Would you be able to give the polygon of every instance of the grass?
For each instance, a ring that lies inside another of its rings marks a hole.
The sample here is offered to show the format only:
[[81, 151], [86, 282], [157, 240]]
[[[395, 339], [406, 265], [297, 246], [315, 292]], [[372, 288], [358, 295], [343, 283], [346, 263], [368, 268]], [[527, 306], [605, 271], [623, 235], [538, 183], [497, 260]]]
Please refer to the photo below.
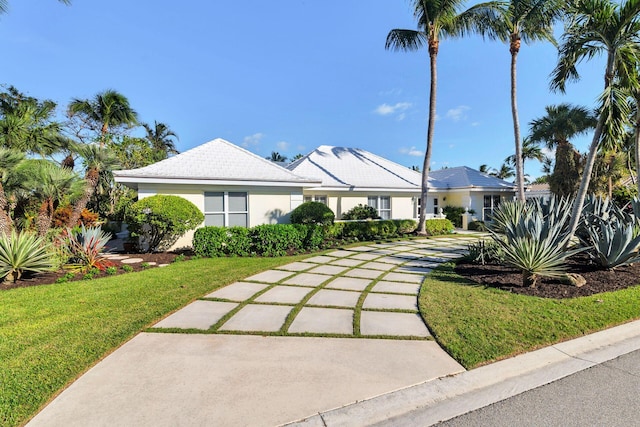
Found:
[[306, 256], [275, 258], [222, 258], [194, 260], [136, 273], [98, 279], [0, 291], [0, 426], [13, 426], [23, 424], [64, 387], [102, 358], [146, 327], [150, 326], [167, 314], [218, 288], [267, 269], [301, 259]]
[[453, 272], [453, 264], [446, 264], [427, 276], [419, 296], [420, 311], [436, 340], [446, 351], [467, 369], [555, 343], [580, 336], [640, 318], [640, 286], [618, 291], [571, 299], [549, 299], [519, 295], [478, 285], [463, 278]]

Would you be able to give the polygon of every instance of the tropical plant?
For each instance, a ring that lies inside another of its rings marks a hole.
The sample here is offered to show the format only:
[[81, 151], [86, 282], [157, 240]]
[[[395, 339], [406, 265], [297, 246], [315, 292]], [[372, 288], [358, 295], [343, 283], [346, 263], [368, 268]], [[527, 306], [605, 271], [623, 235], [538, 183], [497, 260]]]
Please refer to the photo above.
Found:
[[[428, 125], [425, 156], [422, 168], [421, 201], [422, 207], [427, 205], [428, 182], [434, 135], [436, 116], [437, 68], [437, 58], [441, 38], [462, 36], [471, 32], [476, 32], [489, 37], [495, 36], [487, 23], [495, 13], [495, 5], [491, 4], [477, 5], [461, 12], [463, 0], [444, 0], [440, 1], [420, 0], [413, 0], [413, 6], [414, 16], [417, 20], [418, 30], [394, 29], [389, 32], [386, 41], [385, 48], [399, 51], [416, 51], [427, 45], [430, 62], [430, 79]], [[417, 233], [425, 234], [425, 209], [421, 209]]]
[[604, 74], [604, 90], [600, 98], [599, 116], [587, 157], [582, 178], [573, 207], [570, 228], [570, 238], [575, 234], [589, 185], [598, 148], [604, 132], [614, 137], [623, 133], [619, 130], [625, 126], [621, 120], [629, 117], [630, 110], [626, 93], [614, 84], [616, 80], [623, 81], [633, 81], [632, 70], [637, 69], [640, 56], [640, 0], [627, 0], [619, 3], [608, 0], [583, 0], [568, 3], [569, 19], [562, 38], [557, 65], [552, 74], [551, 89], [564, 92], [567, 82], [580, 79], [576, 65], [584, 59], [589, 59], [602, 55], [606, 56], [606, 64]]
[[[524, 172], [524, 168], [526, 160], [534, 160], [543, 161], [544, 155], [540, 147], [537, 142], [533, 141], [530, 137], [525, 137], [522, 143], [522, 166]], [[514, 167], [516, 166], [515, 155], [510, 155], [505, 159], [505, 163]]]
[[27, 271], [36, 273], [50, 271], [53, 269], [51, 257], [48, 251], [49, 245], [42, 239], [33, 234], [27, 232], [17, 233], [13, 229], [9, 235], [0, 236], [0, 276], [15, 282], [21, 278], [23, 273]]
[[141, 237], [148, 252], [167, 249], [181, 236], [186, 232], [194, 229], [204, 221], [204, 215], [193, 203], [179, 196], [167, 195], [155, 195], [139, 200], [132, 204], [127, 214], [126, 220], [128, 224], [128, 229], [132, 235]]
[[296, 224], [323, 224], [328, 225], [332, 224], [335, 218], [335, 215], [331, 209], [323, 203], [310, 201], [311, 202], [306, 202], [297, 207], [291, 212], [290, 219], [291, 223]]
[[107, 135], [114, 128], [122, 126], [132, 126], [138, 124], [137, 112], [132, 109], [127, 98], [118, 92], [113, 90], [106, 90], [106, 91], [96, 94], [93, 99], [73, 99], [69, 105], [68, 110], [70, 116], [79, 116], [90, 129], [98, 134], [101, 149], [105, 144]]
[[8, 196], [6, 192], [6, 187], [7, 181], [11, 175], [14, 175], [15, 168], [19, 166], [24, 159], [24, 155], [19, 151], [0, 148], [0, 236], [6, 236], [11, 230], [13, 226], [13, 221], [9, 213], [9, 205]]
[[507, 163], [503, 163], [500, 168], [499, 170], [494, 170], [489, 174], [500, 179], [507, 180], [514, 177], [516, 174], [513, 168]]
[[67, 229], [65, 235], [60, 238], [62, 246], [70, 253], [70, 263], [64, 267], [77, 270], [88, 271], [95, 268], [102, 271], [114, 264], [104, 257], [103, 251], [105, 246], [112, 237], [111, 233], [106, 233], [99, 227], [86, 227], [82, 225], [79, 230], [75, 230]]
[[484, 265], [488, 263], [493, 264], [500, 264], [504, 263], [504, 253], [500, 244], [492, 241], [479, 240], [477, 243], [468, 245], [468, 255], [464, 258], [472, 263]]
[[531, 205], [517, 201], [512, 201], [508, 200], [502, 202], [500, 205], [494, 208], [492, 216], [492, 221], [489, 225], [490, 231], [503, 234], [506, 233], [506, 229], [513, 226], [515, 223], [519, 222], [520, 218], [528, 214], [528, 212], [531, 208]]
[[589, 222], [586, 228], [587, 236], [586, 240], [581, 237], [581, 242], [588, 250], [588, 252], [598, 265], [604, 268], [613, 269], [616, 267], [626, 265], [640, 261], [640, 236], [637, 232], [637, 227], [634, 221], [628, 222], [619, 219], [607, 220], [594, 216]]
[[153, 160], [158, 161], [165, 159], [170, 155], [179, 154], [179, 151], [176, 149], [175, 142], [178, 138], [177, 134], [170, 129], [166, 124], [154, 121], [154, 128], [145, 123], [142, 124], [146, 132], [146, 136], [145, 137], [150, 143], [155, 155]]
[[273, 151], [272, 151], [270, 156], [266, 157], [267, 160], [278, 163], [282, 163], [287, 161], [287, 157], [280, 154], [280, 153]]
[[358, 204], [345, 213], [343, 213], [341, 219], [346, 220], [358, 220], [375, 219], [379, 219], [378, 211], [373, 207], [368, 205]]
[[558, 0], [511, 0], [507, 2], [496, 1], [484, 4], [491, 5], [498, 11], [491, 15], [489, 24], [492, 28], [497, 38], [508, 43], [511, 56], [510, 74], [511, 88], [511, 104], [514, 132], [515, 154], [514, 158], [517, 193], [517, 198], [521, 201], [525, 201], [524, 186], [524, 172], [522, 152], [522, 142], [518, 112], [517, 99], [517, 56], [520, 51], [522, 42], [528, 43], [536, 41], [548, 41], [555, 44], [553, 33], [553, 24], [559, 18], [562, 11], [562, 3]]

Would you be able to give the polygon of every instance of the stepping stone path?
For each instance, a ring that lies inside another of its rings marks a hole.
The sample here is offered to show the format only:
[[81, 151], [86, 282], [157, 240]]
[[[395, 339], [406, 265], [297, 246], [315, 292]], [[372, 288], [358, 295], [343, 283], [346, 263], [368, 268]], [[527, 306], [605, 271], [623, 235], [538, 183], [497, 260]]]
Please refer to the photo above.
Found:
[[187, 329], [191, 332], [200, 330], [204, 333], [263, 334], [385, 338], [408, 339], [430, 339], [430, 334], [418, 311], [418, 295], [424, 276], [440, 264], [462, 256], [467, 252], [467, 245], [486, 237], [483, 233], [452, 238], [418, 239], [379, 244], [373, 244], [337, 250], [262, 272], [213, 292], [187, 306], [157, 323], [153, 328]]

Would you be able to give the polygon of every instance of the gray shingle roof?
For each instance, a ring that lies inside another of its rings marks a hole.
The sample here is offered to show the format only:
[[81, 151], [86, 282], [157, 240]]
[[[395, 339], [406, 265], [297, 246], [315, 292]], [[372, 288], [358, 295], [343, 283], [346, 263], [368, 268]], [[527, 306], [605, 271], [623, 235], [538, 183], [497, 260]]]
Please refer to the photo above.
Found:
[[117, 182], [119, 178], [124, 178], [130, 182], [131, 178], [152, 179], [163, 179], [169, 182], [175, 179], [218, 181], [241, 181], [264, 182], [297, 183], [301, 184], [318, 183], [314, 180], [300, 176], [283, 167], [222, 139], [216, 139], [169, 158], [142, 168], [126, 170], [113, 171]]
[[361, 149], [329, 146], [323, 145], [287, 167], [297, 174], [314, 178], [322, 181], [322, 187], [341, 188], [373, 188], [407, 190], [414, 190], [419, 191], [421, 187], [421, 177], [420, 173]]
[[464, 166], [433, 171], [429, 172], [431, 176], [440, 183], [444, 184], [446, 188], [465, 188], [476, 187], [500, 189], [514, 189], [514, 184], [503, 180], [480, 172], [474, 169]]

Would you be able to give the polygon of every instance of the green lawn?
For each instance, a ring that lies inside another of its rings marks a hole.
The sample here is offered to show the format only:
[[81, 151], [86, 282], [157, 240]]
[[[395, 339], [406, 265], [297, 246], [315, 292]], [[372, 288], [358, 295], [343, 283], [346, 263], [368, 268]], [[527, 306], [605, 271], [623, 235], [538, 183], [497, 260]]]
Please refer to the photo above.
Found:
[[162, 317], [217, 288], [270, 268], [304, 258], [299, 256], [278, 258], [228, 258], [204, 259], [178, 263], [166, 267], [101, 279], [18, 289], [0, 292], [0, 426], [11, 426], [23, 424], [58, 392], [99, 360], [146, 327], [150, 326]]
[[518, 295], [512, 293], [478, 285], [455, 274], [452, 264], [447, 264], [430, 274], [423, 284], [419, 298], [420, 311], [438, 343], [467, 369], [493, 361], [607, 328], [616, 325], [640, 318], [640, 286], [619, 291], [572, 299], [548, 299]]

